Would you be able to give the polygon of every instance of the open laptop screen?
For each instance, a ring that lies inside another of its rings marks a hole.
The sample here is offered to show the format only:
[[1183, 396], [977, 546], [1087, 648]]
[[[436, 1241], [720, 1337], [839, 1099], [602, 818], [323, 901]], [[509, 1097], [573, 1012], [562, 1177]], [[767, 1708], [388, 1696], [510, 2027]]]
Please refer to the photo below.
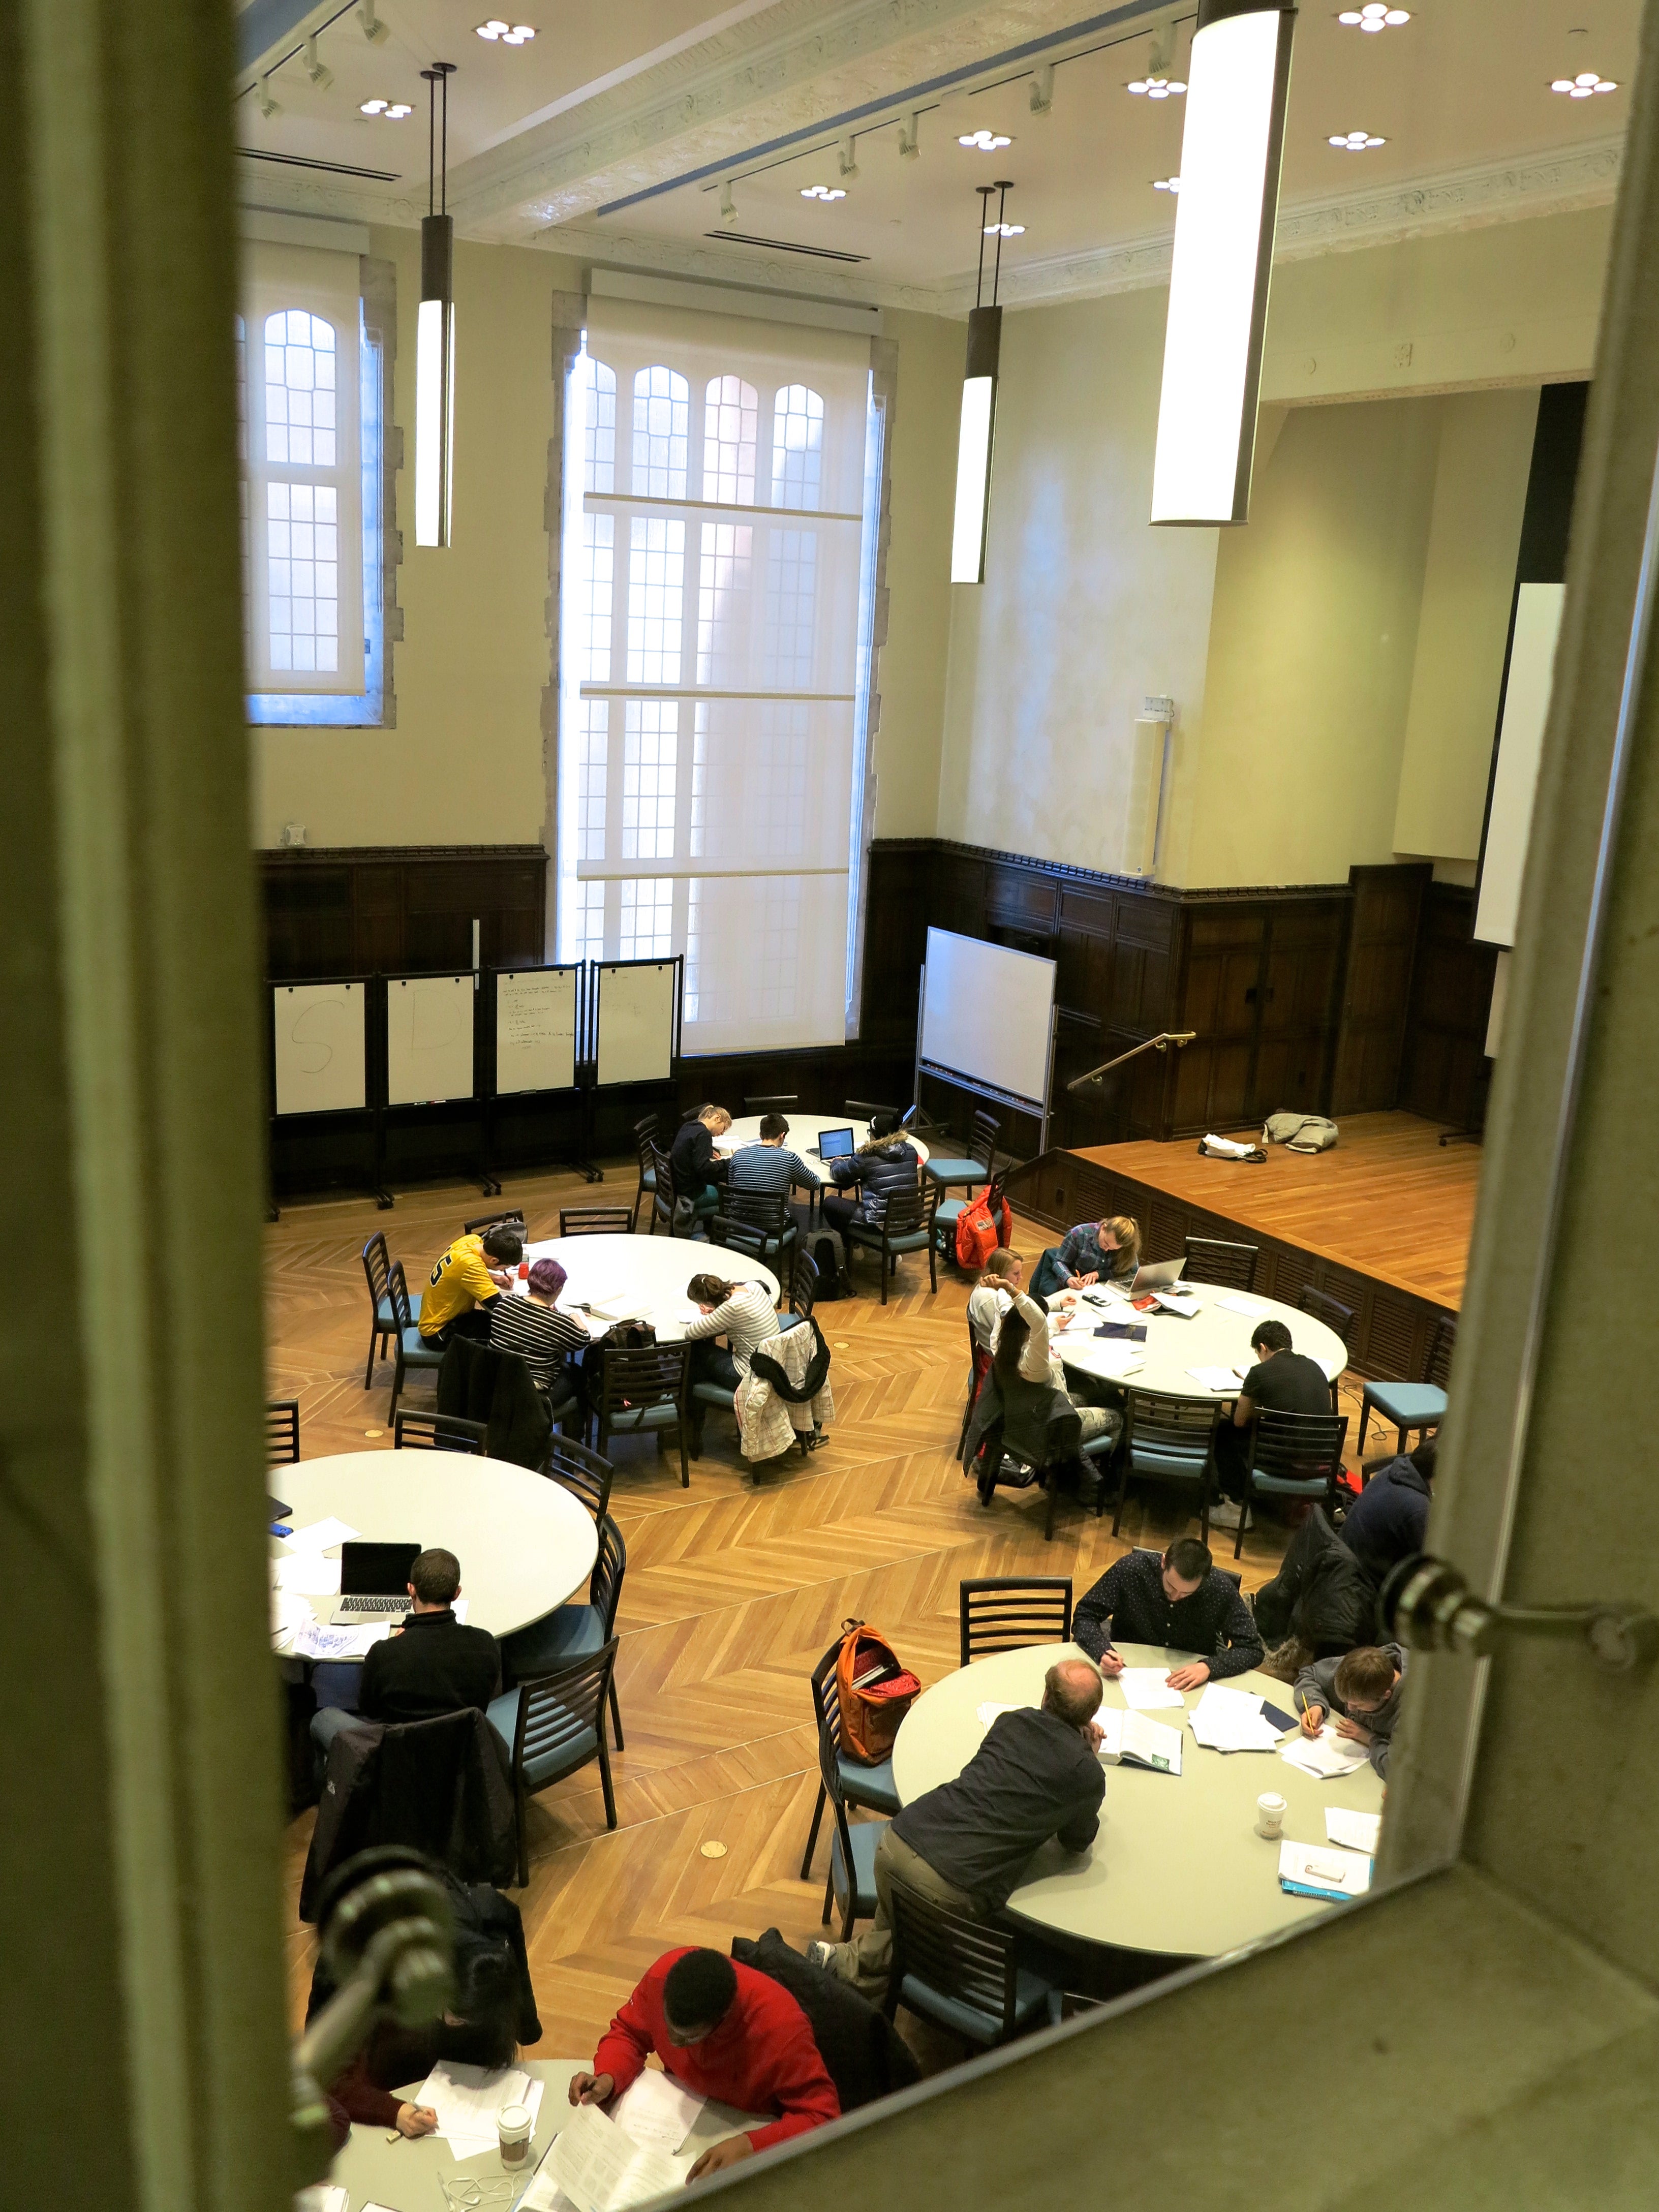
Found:
[[412, 1565], [422, 1547], [416, 1542], [347, 1541], [341, 1546], [341, 1595], [401, 1596], [405, 1593]]
[[835, 1129], [825, 1129], [820, 1133], [817, 1147], [820, 1160], [827, 1161], [851, 1156], [855, 1149], [851, 1127]]

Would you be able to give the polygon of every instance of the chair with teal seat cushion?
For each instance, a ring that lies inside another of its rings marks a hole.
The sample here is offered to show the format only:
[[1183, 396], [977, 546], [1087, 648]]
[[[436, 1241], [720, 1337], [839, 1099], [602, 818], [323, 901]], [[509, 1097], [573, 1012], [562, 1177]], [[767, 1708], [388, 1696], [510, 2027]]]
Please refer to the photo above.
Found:
[[821, 1783], [801, 1870], [801, 1881], [809, 1880], [821, 1821], [830, 1792], [824, 1762], [826, 1754], [835, 1765], [841, 1807], [853, 1806], [892, 1815], [902, 1808], [894, 1781], [891, 1759], [872, 1765], [853, 1757], [846, 1749], [841, 1723], [837, 1669], [843, 1639], [838, 1637], [815, 1667], [811, 1680], [811, 1692], [820, 1752]]
[[[389, 1281], [392, 1265], [383, 1232], [376, 1231], [363, 1245], [362, 1257], [371, 1299], [372, 1321], [364, 1386], [366, 1390], [372, 1387], [374, 1366], [395, 1336], [397, 1322], [390, 1296]], [[412, 1319], [417, 1322], [421, 1309], [421, 1295], [406, 1293]]]
[[[639, 1166], [639, 1181], [632, 1209], [633, 1223], [636, 1231], [640, 1206], [656, 1191], [656, 1176], [653, 1154], [653, 1141], [658, 1132], [659, 1118], [653, 1113], [642, 1117], [633, 1127]], [[654, 1210], [652, 1218], [652, 1229], [654, 1233]]]
[[712, 1242], [739, 1250], [781, 1274], [799, 1241], [798, 1229], [789, 1212], [787, 1193], [780, 1192], [729, 1190], [721, 1193], [716, 1211], [709, 1217], [708, 1233]]
[[[598, 1523], [599, 1549], [590, 1581], [588, 1602], [564, 1602], [542, 1619], [501, 1639], [504, 1675], [519, 1681], [544, 1674], [573, 1660], [597, 1654], [613, 1636], [627, 1563], [625, 1543], [615, 1521], [605, 1512]], [[612, 1737], [617, 1750], [624, 1748], [614, 1672], [609, 1687]]]
[[[653, 1233], [659, 1220], [672, 1233], [677, 1194], [674, 1173], [668, 1151], [653, 1142], [651, 1147], [655, 1182], [653, 1193]], [[692, 1202], [693, 1222], [706, 1221], [714, 1214], [720, 1202], [718, 1191], [708, 1194], [699, 1193]]]
[[901, 1255], [925, 1251], [929, 1261], [930, 1290], [937, 1292], [937, 1249], [933, 1237], [933, 1215], [939, 1201], [938, 1186], [931, 1184], [914, 1191], [896, 1190], [888, 1194], [879, 1219], [866, 1222], [855, 1218], [848, 1223], [842, 1235], [849, 1261], [854, 1247], [879, 1253], [881, 1263], [881, 1304], [886, 1304], [888, 1279]]
[[613, 1437], [647, 1433], [661, 1437], [672, 1436], [678, 1444], [682, 1486], [689, 1487], [688, 1433], [689, 1346], [684, 1342], [635, 1348], [606, 1346], [602, 1354], [596, 1413], [596, 1449], [608, 1457], [607, 1446]]
[[538, 1471], [577, 1497], [590, 1512], [597, 1528], [607, 1515], [614, 1471], [611, 1462], [575, 1439], [567, 1437], [556, 1431], [551, 1434]]
[[819, 1274], [816, 1261], [803, 1247], [795, 1253], [788, 1290], [790, 1310], [780, 1316], [780, 1334], [803, 1323], [811, 1316], [819, 1285]]
[[395, 1420], [398, 1401], [410, 1370], [430, 1370], [434, 1374], [443, 1363], [444, 1347], [422, 1337], [416, 1325], [402, 1262], [392, 1262], [389, 1271], [388, 1294], [394, 1322], [394, 1375], [388, 1414]]
[[1240, 1556], [1254, 1499], [1263, 1495], [1321, 1502], [1328, 1517], [1334, 1516], [1348, 1419], [1346, 1415], [1304, 1415], [1269, 1409], [1258, 1413], [1250, 1434], [1249, 1483], [1235, 1544], [1235, 1559]]
[[618, 1823], [603, 1721], [618, 1646], [614, 1637], [598, 1651], [568, 1662], [538, 1676], [520, 1680], [516, 1688], [495, 1699], [488, 1709], [488, 1720], [508, 1747], [514, 1796], [518, 1887], [527, 1886], [526, 1814], [528, 1798], [599, 1759], [608, 1827], [614, 1830]]
[[856, 1920], [875, 1918], [878, 1903], [875, 1882], [875, 1853], [880, 1837], [890, 1825], [889, 1820], [849, 1823], [841, 1778], [842, 1759], [826, 1735], [819, 1735], [821, 1789], [826, 1793], [833, 1813], [833, 1829], [822, 1917], [823, 1923], [828, 1925], [833, 1908], [841, 1910], [841, 1942], [850, 1942]]
[[1200, 1540], [1207, 1544], [1210, 1512], [1216, 1486], [1215, 1437], [1222, 1408], [1213, 1401], [1198, 1401], [1131, 1388], [1126, 1391], [1125, 1426], [1112, 1534], [1118, 1534], [1129, 1480], [1139, 1480], [1196, 1492]]
[[990, 1180], [994, 1175], [996, 1151], [1001, 1137], [1001, 1123], [994, 1116], [977, 1109], [973, 1114], [970, 1136], [963, 1157], [936, 1156], [926, 1162], [926, 1173], [940, 1188]]
[[689, 1453], [692, 1460], [701, 1459], [702, 1452], [707, 1408], [714, 1408], [735, 1415], [734, 1390], [723, 1383], [704, 1380], [690, 1383], [688, 1394], [690, 1420]]
[[1445, 1417], [1449, 1380], [1456, 1335], [1456, 1319], [1447, 1314], [1437, 1318], [1430, 1343], [1424, 1380], [1412, 1382], [1367, 1382], [1363, 1389], [1357, 1450], [1363, 1453], [1367, 1425], [1372, 1410], [1397, 1431], [1397, 1451], [1402, 1455], [1407, 1449], [1410, 1434], [1438, 1425]]
[[1018, 1964], [1018, 1938], [1012, 1932], [950, 1911], [893, 1878], [888, 1887], [893, 1938], [891, 1966], [885, 2009], [890, 2021], [900, 2004], [984, 2047], [995, 2047], [1048, 2022], [1052, 1986], [1044, 1978]]

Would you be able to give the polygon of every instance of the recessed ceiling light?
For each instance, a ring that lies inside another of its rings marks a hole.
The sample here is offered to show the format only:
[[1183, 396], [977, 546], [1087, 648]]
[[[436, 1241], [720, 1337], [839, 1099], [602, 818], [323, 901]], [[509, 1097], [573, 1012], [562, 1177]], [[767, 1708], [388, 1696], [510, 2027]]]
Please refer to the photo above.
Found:
[[1401, 27], [1412, 19], [1408, 10], [1386, 5], [1384, 0], [1367, 0], [1367, 4], [1358, 9], [1347, 9], [1339, 14], [1338, 20], [1341, 25], [1359, 28], [1364, 33], [1378, 33], [1388, 27]]
[[1592, 70], [1580, 73], [1576, 77], [1557, 79], [1552, 82], [1550, 88], [1554, 93], [1581, 100], [1589, 98], [1599, 94], [1609, 94], [1620, 88], [1616, 81], [1601, 77], [1599, 72]]
[[1024, 234], [1024, 226], [1001, 222], [985, 225], [984, 235], [1010, 238]]
[[404, 119], [412, 112], [411, 105], [403, 102], [389, 102], [384, 99], [375, 98], [361, 104], [360, 112], [368, 117], [390, 120]]
[[1185, 94], [1187, 88], [1185, 82], [1150, 75], [1146, 78], [1127, 82], [1127, 88], [1130, 94], [1160, 100]]
[[820, 184], [816, 184], [811, 186], [801, 189], [800, 197], [824, 203], [838, 201], [847, 197], [845, 188], [827, 186]]
[[1339, 150], [1358, 151], [1380, 147], [1387, 143], [1384, 137], [1361, 131], [1356, 131], [1342, 135], [1333, 135], [1328, 139], [1328, 145]]
[[498, 42], [514, 46], [520, 46], [532, 40], [537, 34], [534, 27], [525, 24], [511, 25], [502, 19], [491, 19], [476, 27], [476, 34], [489, 42]]
[[1178, 176], [1170, 178], [1152, 180], [1152, 189], [1174, 194], [1178, 194], [1180, 185], [1180, 179]]
[[981, 128], [973, 132], [959, 135], [957, 143], [964, 149], [990, 153], [1009, 146], [1013, 142], [1008, 135]]

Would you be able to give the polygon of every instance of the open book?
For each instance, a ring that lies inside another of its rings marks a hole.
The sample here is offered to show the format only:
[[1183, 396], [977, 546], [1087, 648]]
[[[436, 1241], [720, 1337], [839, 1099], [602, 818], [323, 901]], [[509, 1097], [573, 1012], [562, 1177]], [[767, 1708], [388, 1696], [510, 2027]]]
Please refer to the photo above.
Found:
[[1177, 1730], [1150, 1720], [1137, 1711], [1102, 1706], [1094, 1717], [1103, 1732], [1097, 1755], [1107, 1764], [1127, 1764], [1178, 1776], [1182, 1771], [1182, 1738]]
[[635, 2144], [618, 2124], [594, 2106], [580, 2106], [573, 2111], [552, 2143], [533, 2182], [520, 2200], [520, 2212], [556, 2212], [563, 2198], [580, 2212], [616, 2212], [681, 2190], [696, 2155], [674, 2155], [658, 2147]]

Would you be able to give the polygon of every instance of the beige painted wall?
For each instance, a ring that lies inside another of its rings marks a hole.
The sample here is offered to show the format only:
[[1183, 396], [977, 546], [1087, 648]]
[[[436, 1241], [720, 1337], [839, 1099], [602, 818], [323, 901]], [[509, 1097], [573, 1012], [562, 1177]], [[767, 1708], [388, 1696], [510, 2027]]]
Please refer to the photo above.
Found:
[[1441, 414], [1439, 460], [1393, 836], [1395, 851], [1474, 861], [1479, 853], [1537, 407], [1535, 392], [1513, 391], [1449, 396], [1437, 403]]
[[[548, 544], [544, 524], [551, 410], [551, 295], [583, 288], [581, 264], [543, 251], [459, 243], [456, 249], [457, 374], [454, 541], [447, 551], [415, 547], [412, 524], [412, 426], [419, 234], [376, 228], [372, 250], [398, 264], [398, 334], [393, 413], [406, 432], [398, 498], [404, 552], [398, 582], [405, 632], [393, 658], [398, 726], [389, 731], [260, 728], [252, 732], [254, 842], [274, 845], [285, 823], [302, 823], [310, 846], [538, 843], [545, 816], [541, 710], [549, 672]], [[948, 551], [963, 327], [939, 318], [895, 313], [887, 325], [900, 352], [889, 568], [890, 630], [879, 671], [884, 717], [875, 750], [881, 836], [934, 833], [949, 620]]]

